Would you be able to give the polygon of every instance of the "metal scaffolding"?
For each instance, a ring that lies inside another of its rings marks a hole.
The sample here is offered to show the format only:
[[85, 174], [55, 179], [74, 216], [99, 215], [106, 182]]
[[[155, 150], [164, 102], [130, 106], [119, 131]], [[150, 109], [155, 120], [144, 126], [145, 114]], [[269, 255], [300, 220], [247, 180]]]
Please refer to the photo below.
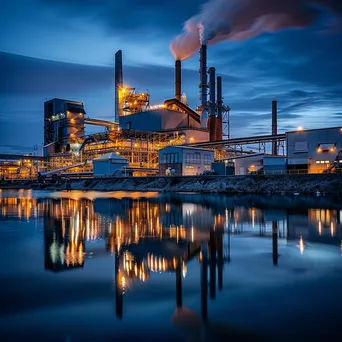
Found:
[[[132, 130], [119, 130], [95, 134], [87, 136], [78, 153], [68, 153], [51, 155], [49, 158], [49, 166], [50, 170], [69, 165], [76, 165], [77, 163], [90, 161], [99, 157], [107, 153], [113, 152], [119, 154], [129, 161], [129, 167], [133, 168], [158, 169], [158, 154], [159, 150], [167, 146], [174, 145], [180, 145], [185, 143], [185, 134], [181, 132], [148, 132]], [[81, 167], [74, 167], [73, 172], [84, 172], [91, 171], [91, 163], [86, 163]]]

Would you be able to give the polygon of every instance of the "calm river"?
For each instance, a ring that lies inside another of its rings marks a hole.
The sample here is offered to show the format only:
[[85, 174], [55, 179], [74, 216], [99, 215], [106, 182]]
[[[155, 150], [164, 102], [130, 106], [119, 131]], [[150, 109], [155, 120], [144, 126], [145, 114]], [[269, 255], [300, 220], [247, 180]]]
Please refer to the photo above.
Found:
[[2, 341], [161, 341], [307, 341], [341, 341], [342, 301], [342, 201], [323, 197], [247, 196], [235, 196], [188, 194], [101, 192], [52, 192], [25, 190], [0, 190], [0, 282], [0, 328]]

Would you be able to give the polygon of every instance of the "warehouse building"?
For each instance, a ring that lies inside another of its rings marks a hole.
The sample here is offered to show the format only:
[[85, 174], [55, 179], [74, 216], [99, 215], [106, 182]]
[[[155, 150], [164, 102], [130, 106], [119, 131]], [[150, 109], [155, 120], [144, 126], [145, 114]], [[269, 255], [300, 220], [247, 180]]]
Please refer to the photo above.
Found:
[[259, 154], [254, 154], [239, 156], [232, 159], [234, 162], [235, 175], [259, 174], [260, 173], [268, 175], [275, 175], [284, 174], [286, 171], [286, 157], [282, 156], [273, 155], [269, 155], [262, 153], [257, 153]]
[[93, 160], [93, 173], [95, 177], [116, 176], [121, 176], [126, 174], [126, 169], [128, 166], [128, 160], [121, 156], [115, 153], [109, 153]]
[[187, 176], [194, 175], [198, 175], [202, 174], [206, 170], [211, 170], [211, 165], [214, 161], [214, 151], [212, 150], [198, 148], [194, 148], [185, 146], [169, 146], [164, 148], [159, 151], [159, 169], [160, 175], [167, 175], [170, 171], [172, 175], [180, 176], [182, 175]]
[[309, 173], [320, 173], [334, 170], [336, 164], [334, 163], [339, 153], [342, 149], [342, 127], [333, 127], [331, 128], [327, 128], [307, 130], [299, 130], [286, 133], [287, 158], [288, 168], [290, 170], [303, 170], [303, 172], [307, 171]]

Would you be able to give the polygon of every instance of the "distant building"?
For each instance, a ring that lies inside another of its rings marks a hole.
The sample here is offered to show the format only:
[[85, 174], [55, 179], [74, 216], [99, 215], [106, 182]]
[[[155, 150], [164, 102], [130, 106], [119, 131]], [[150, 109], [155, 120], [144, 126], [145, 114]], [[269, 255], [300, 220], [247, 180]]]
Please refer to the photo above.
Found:
[[327, 128], [307, 130], [299, 130], [286, 133], [286, 140], [288, 163], [288, 168], [291, 170], [306, 170], [310, 173], [320, 173], [331, 168], [338, 154], [342, 149], [342, 127], [335, 127], [331, 128]]
[[82, 102], [79, 102], [55, 98], [44, 103], [44, 152], [45, 156], [57, 153], [68, 152], [74, 148], [77, 149], [81, 142], [84, 135], [84, 118], [85, 110]]
[[286, 158], [282, 156], [270, 155], [262, 153], [257, 154], [253, 154], [240, 156], [233, 158], [235, 170], [235, 175], [244, 175], [256, 173], [269, 174], [284, 174], [286, 171]]
[[121, 176], [125, 174], [125, 168], [128, 167], [128, 160], [125, 158], [115, 153], [108, 153], [98, 158], [93, 160], [93, 173], [95, 177], [99, 177], [108, 176], [112, 175]]
[[211, 165], [214, 161], [214, 151], [212, 150], [198, 148], [194, 148], [185, 146], [169, 146], [159, 151], [159, 169], [160, 175], [166, 175], [168, 170], [175, 170], [172, 174], [177, 176], [184, 175], [197, 175], [202, 174], [204, 170], [211, 170]]

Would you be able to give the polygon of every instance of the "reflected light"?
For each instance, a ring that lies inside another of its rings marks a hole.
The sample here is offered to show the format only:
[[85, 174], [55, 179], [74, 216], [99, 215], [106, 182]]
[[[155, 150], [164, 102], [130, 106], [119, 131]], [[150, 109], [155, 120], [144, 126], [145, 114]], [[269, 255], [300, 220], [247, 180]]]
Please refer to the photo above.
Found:
[[334, 237], [335, 233], [334, 227], [334, 223], [332, 222], [331, 221], [330, 228], [331, 236]]
[[301, 254], [303, 254], [303, 253], [305, 249], [305, 245], [302, 237], [301, 235], [299, 242], [297, 246], [299, 249]]
[[185, 278], [187, 274], [187, 267], [184, 261], [183, 260], [182, 267], [182, 272], [183, 278]]

